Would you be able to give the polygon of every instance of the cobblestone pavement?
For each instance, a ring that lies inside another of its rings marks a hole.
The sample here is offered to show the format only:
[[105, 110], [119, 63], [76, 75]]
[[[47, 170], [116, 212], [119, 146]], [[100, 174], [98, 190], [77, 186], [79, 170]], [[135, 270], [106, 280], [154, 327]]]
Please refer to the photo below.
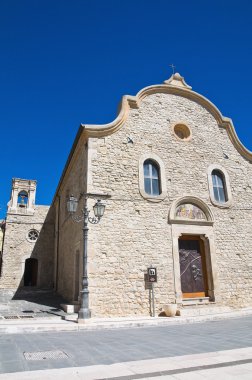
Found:
[[67, 302], [61, 296], [49, 290], [37, 289], [26, 287], [27, 288], [22, 288], [16, 293], [11, 300], [10, 295], [0, 294], [0, 319], [13, 319], [17, 318], [24, 319], [43, 317], [61, 317], [66, 315], [62, 309], [61, 311], [60, 304]]
[[[243, 348], [252, 347], [252, 316], [241, 318], [192, 324], [140, 328], [67, 332], [63, 332], [23, 334], [9, 334], [0, 336], [0, 373], [37, 370], [72, 367], [82, 367], [96, 365], [105, 365], [126, 362], [204, 353]], [[24, 353], [26, 353], [26, 357], [30, 355], [36, 360], [26, 360]]]

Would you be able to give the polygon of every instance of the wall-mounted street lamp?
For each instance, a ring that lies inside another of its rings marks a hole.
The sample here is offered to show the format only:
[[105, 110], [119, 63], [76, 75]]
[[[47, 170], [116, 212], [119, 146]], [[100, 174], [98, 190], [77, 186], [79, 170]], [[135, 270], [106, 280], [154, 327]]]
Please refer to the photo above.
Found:
[[[78, 223], [83, 221], [83, 272], [82, 281], [81, 300], [81, 304], [80, 309], [78, 315], [78, 322], [81, 322], [81, 320], [89, 319], [91, 317], [91, 313], [89, 307], [89, 295], [88, 282], [87, 259], [87, 252], [88, 230], [88, 222], [94, 224], [98, 224], [103, 215], [105, 210], [105, 205], [99, 198], [93, 207], [94, 212], [94, 216], [92, 217], [89, 216], [90, 211], [87, 206], [87, 199], [93, 197], [102, 197], [98, 194], [84, 194], [84, 207], [82, 211], [82, 215], [75, 215], [78, 207], [78, 199], [71, 195], [67, 202], [67, 209], [71, 216], [73, 221]], [[107, 198], [111, 196], [108, 195], [102, 195], [103, 198]]]

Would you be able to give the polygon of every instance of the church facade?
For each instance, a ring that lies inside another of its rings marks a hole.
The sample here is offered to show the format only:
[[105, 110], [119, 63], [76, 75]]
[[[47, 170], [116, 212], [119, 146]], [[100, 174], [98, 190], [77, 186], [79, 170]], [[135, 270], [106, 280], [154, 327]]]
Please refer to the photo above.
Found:
[[67, 211], [67, 201], [72, 194], [80, 201], [77, 214], [81, 214], [86, 196], [88, 207], [91, 211], [96, 199], [105, 199], [106, 210], [99, 224], [89, 224], [88, 247], [88, 269], [90, 308], [93, 316], [111, 316], [148, 315], [150, 307], [148, 287], [145, 280], [148, 266], [156, 268], [155, 299], [156, 314], [160, 313], [163, 306], [169, 302], [181, 304], [188, 302], [207, 302], [234, 307], [252, 306], [252, 270], [252, 232], [251, 228], [252, 192], [252, 154], [240, 142], [235, 132], [231, 119], [223, 117], [219, 110], [206, 98], [192, 90], [177, 72], [163, 84], [146, 87], [135, 96], [125, 96], [122, 100], [119, 114], [113, 122], [105, 125], [81, 125], [61, 178], [48, 214], [48, 237], [39, 262], [43, 260], [51, 269], [43, 279], [43, 269], [39, 277], [52, 286], [72, 303], [79, 303], [82, 277], [83, 243], [82, 223], [75, 223]]

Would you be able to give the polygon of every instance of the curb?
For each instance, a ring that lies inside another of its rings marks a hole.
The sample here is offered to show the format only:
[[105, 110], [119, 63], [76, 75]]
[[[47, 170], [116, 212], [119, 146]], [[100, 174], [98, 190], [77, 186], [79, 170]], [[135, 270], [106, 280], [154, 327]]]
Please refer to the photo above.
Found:
[[10, 321], [0, 321], [0, 334], [34, 333], [54, 331], [58, 332], [77, 331], [88, 331], [106, 329], [129, 328], [164, 326], [168, 326], [193, 323], [199, 323], [234, 318], [246, 317], [252, 315], [252, 307], [244, 310], [207, 315], [188, 317], [183, 317], [177, 316], [172, 318], [158, 317], [150, 318], [152, 317], [129, 317], [98, 319], [92, 319], [88, 320], [84, 323], [79, 324], [74, 321], [58, 320], [39, 318], [27, 321], [20, 320]]

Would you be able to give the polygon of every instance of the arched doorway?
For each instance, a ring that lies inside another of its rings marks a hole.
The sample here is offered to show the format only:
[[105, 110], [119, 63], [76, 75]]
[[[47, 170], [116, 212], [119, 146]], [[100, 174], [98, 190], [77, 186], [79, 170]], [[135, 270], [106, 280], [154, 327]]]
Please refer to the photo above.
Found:
[[34, 258], [27, 258], [25, 262], [24, 281], [24, 286], [36, 286], [37, 284], [38, 265], [38, 260]]
[[174, 200], [169, 213], [169, 223], [171, 224], [172, 240], [172, 245], [174, 277], [174, 290], [177, 303], [187, 302], [187, 299], [195, 299], [191, 302], [196, 302], [197, 298], [202, 299], [206, 297], [211, 301], [219, 302], [219, 287], [217, 273], [217, 268], [214, 239], [214, 231], [213, 227], [214, 221], [213, 215], [209, 207], [200, 199], [192, 196], [188, 196]]

